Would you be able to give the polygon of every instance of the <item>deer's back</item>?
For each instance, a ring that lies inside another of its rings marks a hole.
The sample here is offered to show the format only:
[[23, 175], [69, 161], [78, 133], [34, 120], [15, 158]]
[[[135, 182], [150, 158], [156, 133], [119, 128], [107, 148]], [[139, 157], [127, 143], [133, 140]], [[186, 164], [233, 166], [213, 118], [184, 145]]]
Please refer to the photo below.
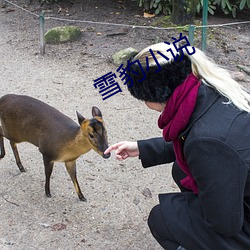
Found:
[[14, 141], [17, 142], [27, 141], [39, 147], [42, 146], [39, 144], [48, 142], [56, 144], [58, 140], [64, 140], [68, 141], [77, 131], [79, 127], [74, 121], [59, 111], [47, 104], [43, 102], [28, 96], [9, 94], [0, 98], [0, 115], [1, 123], [4, 134], [5, 137]]

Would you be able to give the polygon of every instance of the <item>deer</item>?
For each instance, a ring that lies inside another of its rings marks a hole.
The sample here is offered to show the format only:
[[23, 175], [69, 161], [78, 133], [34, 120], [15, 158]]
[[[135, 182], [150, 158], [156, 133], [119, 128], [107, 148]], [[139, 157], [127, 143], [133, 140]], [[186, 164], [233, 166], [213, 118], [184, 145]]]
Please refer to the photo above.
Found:
[[22, 173], [26, 171], [21, 162], [17, 148], [17, 144], [23, 142], [31, 143], [37, 147], [42, 155], [45, 171], [45, 193], [47, 197], [51, 197], [50, 186], [50, 178], [53, 170], [54, 162], [64, 162], [68, 173], [70, 176], [77, 194], [81, 201], [87, 201], [82, 193], [77, 179], [76, 168], [76, 160], [82, 155], [88, 152], [92, 149], [106, 159], [110, 157], [110, 153], [104, 155], [104, 151], [108, 148], [108, 140], [107, 133], [101, 111], [95, 106], [92, 107], [92, 119], [84, 118], [80, 113], [76, 111], [78, 121], [79, 125], [70, 118], [51, 106], [39, 100], [29, 96], [12, 94], [8, 94], [0, 97], [0, 120], [1, 124], [0, 129], [0, 160], [5, 156], [4, 138], [8, 139], [12, 148], [17, 166]]

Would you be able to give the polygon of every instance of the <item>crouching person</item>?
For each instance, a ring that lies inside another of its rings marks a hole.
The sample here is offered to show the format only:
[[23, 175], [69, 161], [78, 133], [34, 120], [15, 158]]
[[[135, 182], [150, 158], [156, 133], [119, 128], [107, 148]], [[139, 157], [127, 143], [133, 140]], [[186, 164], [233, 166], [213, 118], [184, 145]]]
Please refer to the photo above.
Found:
[[[191, 55], [187, 54], [187, 50], [174, 57], [169, 51], [175, 47], [160, 42], [143, 50], [134, 57], [130, 59], [127, 73], [134, 82], [127, 87], [131, 94], [136, 98], [145, 102], [147, 107], [161, 113], [157, 124], [163, 130], [163, 137], [133, 142], [123, 141], [110, 146], [105, 153], [115, 150], [116, 159], [123, 160], [129, 157], [139, 157], [144, 168], [172, 162], [172, 177], [180, 189], [180, 192], [163, 194], [159, 194], [159, 204], [154, 207], [149, 214], [148, 223], [151, 232], [154, 237], [164, 249], [174, 250], [178, 249], [199, 250], [250, 250], [250, 105], [250, 94], [232, 79], [228, 72], [217, 65], [198, 49]], [[155, 58], [150, 56], [149, 49], [155, 53]], [[169, 60], [164, 59], [157, 51], [169, 58]], [[146, 77], [142, 74], [141, 66], [143, 67]], [[142, 64], [135, 63], [136, 59]], [[160, 65], [162, 70], [158, 70]]]

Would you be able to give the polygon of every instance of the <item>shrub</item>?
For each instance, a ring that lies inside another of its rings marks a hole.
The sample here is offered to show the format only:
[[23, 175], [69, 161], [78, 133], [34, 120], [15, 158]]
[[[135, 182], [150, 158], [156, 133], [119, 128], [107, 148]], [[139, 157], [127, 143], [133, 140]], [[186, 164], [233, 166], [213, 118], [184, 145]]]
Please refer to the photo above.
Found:
[[161, 13], [167, 15], [171, 14], [172, 5], [171, 0], [136, 0], [139, 6], [139, 7], [143, 7], [145, 10], [146, 11], [151, 11], [155, 13], [157, 15]]
[[[250, 9], [250, 0], [208, 0], [208, 10], [210, 14], [214, 15], [217, 6], [219, 6], [225, 15], [226, 14], [230, 14], [234, 17], [236, 17], [236, 14], [237, 10], [242, 10], [246, 8]], [[144, 8], [147, 11], [154, 11], [155, 14], [163, 13], [164, 14], [171, 14], [173, 0], [136, 0], [139, 6]], [[198, 4], [197, 5], [197, 12], [198, 14], [201, 10], [203, 5], [203, 0], [199, 0]], [[186, 0], [189, 1], [194, 1], [192, 0]]]

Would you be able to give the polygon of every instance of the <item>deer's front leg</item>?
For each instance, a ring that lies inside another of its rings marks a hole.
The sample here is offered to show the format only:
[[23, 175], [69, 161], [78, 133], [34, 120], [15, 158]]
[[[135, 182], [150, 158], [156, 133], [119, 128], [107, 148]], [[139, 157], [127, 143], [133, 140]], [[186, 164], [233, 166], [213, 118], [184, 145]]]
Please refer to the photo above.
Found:
[[73, 181], [74, 186], [80, 200], [82, 201], [86, 201], [86, 199], [83, 195], [80, 188], [77, 178], [76, 173], [76, 161], [71, 161], [69, 162], [65, 162], [65, 165], [68, 172], [70, 176], [72, 181]]

